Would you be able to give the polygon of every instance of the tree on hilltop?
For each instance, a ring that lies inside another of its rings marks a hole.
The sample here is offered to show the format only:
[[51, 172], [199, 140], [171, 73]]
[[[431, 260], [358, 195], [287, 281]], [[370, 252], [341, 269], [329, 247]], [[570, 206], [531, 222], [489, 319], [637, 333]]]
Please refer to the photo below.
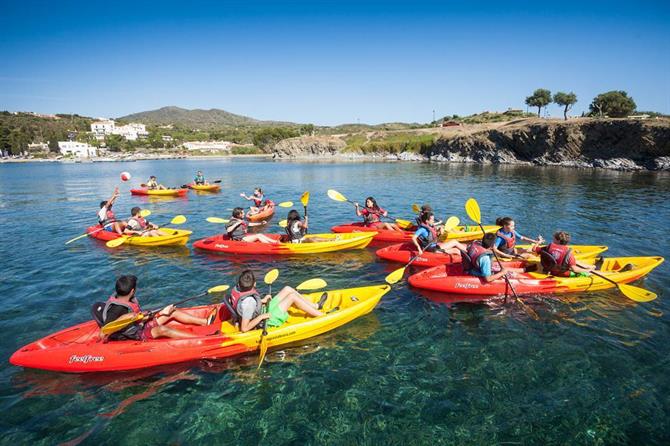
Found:
[[561, 92], [557, 92], [553, 97], [553, 102], [559, 105], [564, 107], [564, 119], [567, 120], [567, 113], [577, 101], [577, 96], [573, 92], [567, 93]]
[[551, 92], [549, 90], [540, 88], [535, 90], [532, 95], [526, 98], [525, 103], [529, 106], [534, 107], [538, 107], [538, 117], [540, 117], [542, 108], [547, 106], [552, 100]]
[[589, 107], [592, 115], [596, 114], [602, 117], [604, 115], [611, 117], [625, 117], [632, 113], [636, 108], [636, 104], [633, 99], [634, 98], [628, 96], [627, 92], [623, 91], [608, 91], [610, 92], [602, 93], [595, 97]]

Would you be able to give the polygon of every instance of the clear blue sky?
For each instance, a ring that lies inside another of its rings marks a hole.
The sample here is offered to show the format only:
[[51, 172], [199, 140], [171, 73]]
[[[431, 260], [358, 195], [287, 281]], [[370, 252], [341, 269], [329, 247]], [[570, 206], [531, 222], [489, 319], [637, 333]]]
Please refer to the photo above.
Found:
[[[579, 114], [596, 94], [613, 89], [627, 90], [641, 109], [670, 113], [670, 2], [509, 1], [371, 2], [358, 1], [264, 2], [183, 1], [141, 2], [97, 2], [4, 0], [0, 17], [0, 109], [115, 117], [168, 105], [190, 108], [218, 108], [258, 118], [330, 124], [349, 122], [430, 121], [434, 109], [437, 116], [524, 107], [524, 98], [537, 87], [576, 92], [579, 100], [574, 113]], [[549, 106], [551, 115], [561, 115], [557, 106]]]

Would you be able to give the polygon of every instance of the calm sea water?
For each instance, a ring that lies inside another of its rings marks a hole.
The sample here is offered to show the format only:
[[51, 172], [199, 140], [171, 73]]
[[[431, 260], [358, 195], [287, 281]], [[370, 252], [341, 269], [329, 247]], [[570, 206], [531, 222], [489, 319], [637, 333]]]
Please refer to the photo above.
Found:
[[64, 243], [94, 222], [98, 203], [110, 195], [123, 169], [132, 173], [137, 182], [155, 173], [166, 186], [186, 183], [199, 168], [210, 178], [223, 178], [221, 195], [190, 195], [188, 199], [153, 201], [130, 196], [125, 183], [115, 211], [124, 214], [135, 204], [151, 209], [156, 223], [169, 221], [176, 214], [186, 215], [195, 240], [222, 230], [204, 220], [209, 216], [227, 217], [230, 208], [243, 203], [238, 194], [260, 184], [275, 201], [298, 200], [301, 192], [309, 189], [312, 231], [327, 232], [332, 225], [354, 219], [351, 206], [328, 200], [325, 191], [331, 187], [358, 201], [371, 194], [394, 215], [409, 218], [412, 203], [430, 202], [441, 216], [456, 215], [466, 220], [462, 204], [471, 196], [478, 198], [486, 222], [507, 214], [515, 217], [521, 233], [548, 238], [557, 227], [572, 232], [575, 244], [609, 244], [611, 255], [668, 255], [670, 175], [648, 173], [627, 173], [568, 169], [396, 163], [298, 163], [240, 159], [87, 164], [0, 165], [0, 412], [0, 444], [309, 444], [585, 444], [670, 444], [670, 270], [666, 262], [640, 284], [658, 293], [658, 301], [636, 305], [614, 290], [531, 300], [541, 320], [532, 320], [516, 305], [443, 304], [402, 284], [395, 287], [372, 313], [340, 329], [293, 347], [270, 351], [261, 372], [255, 370], [257, 356], [193, 363], [132, 373], [85, 376], [23, 370], [6, 362], [13, 351], [37, 338], [88, 319], [90, 304], [111, 294], [115, 277], [126, 272], [138, 275], [144, 306], [157, 307], [219, 283], [232, 283], [234, 275], [249, 266], [261, 273], [275, 267], [281, 271], [280, 282], [294, 284], [311, 277], [323, 277], [333, 288], [378, 283], [396, 266], [377, 261], [373, 249], [314, 258], [244, 260], [207, 256], [184, 249], [143, 250], [130, 247], [113, 250], [86, 238], [65, 247]]

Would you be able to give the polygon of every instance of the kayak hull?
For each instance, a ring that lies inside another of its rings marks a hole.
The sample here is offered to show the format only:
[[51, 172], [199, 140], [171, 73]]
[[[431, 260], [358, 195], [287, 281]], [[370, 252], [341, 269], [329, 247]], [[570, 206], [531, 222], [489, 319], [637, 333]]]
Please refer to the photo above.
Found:
[[268, 220], [274, 215], [275, 211], [275, 206], [273, 205], [258, 213], [254, 214], [247, 213], [247, 219], [252, 222], [257, 222], [265, 220]]
[[[268, 244], [257, 242], [234, 241], [223, 235], [219, 235], [199, 240], [193, 243], [194, 248], [207, 251], [223, 253], [253, 255], [293, 255], [314, 254], [354, 249], [363, 249], [370, 243], [376, 233], [371, 232], [346, 234], [308, 234], [307, 237], [315, 237], [333, 240], [331, 241], [304, 243], [290, 243]], [[283, 235], [277, 234], [263, 234], [268, 237], [279, 241]]]
[[[420, 272], [409, 277], [410, 285], [417, 288], [453, 294], [472, 296], [496, 296], [510, 293], [505, 281], [501, 279], [487, 283], [481, 278], [457, 272], [450, 265], [440, 265]], [[597, 276], [564, 278], [537, 273], [524, 273], [515, 275], [510, 281], [517, 294], [537, 294], [577, 292], [602, 290], [614, 287], [615, 285]], [[604, 259], [598, 271], [617, 283], [628, 283], [639, 279], [650, 272], [665, 260], [661, 257], [615, 257]], [[618, 271], [628, 264], [633, 265], [632, 269], [625, 271]]]
[[[378, 233], [373, 240], [377, 242], [394, 243], [411, 242], [412, 237], [416, 228], [413, 230], [404, 230], [398, 231], [381, 229], [377, 229], [367, 226], [364, 223], [356, 222], [332, 227], [331, 230], [336, 233], [351, 233], [373, 231]], [[444, 240], [453, 240], [466, 241], [478, 239], [482, 237], [483, 233], [478, 226], [457, 226], [453, 232], [448, 233], [441, 238]], [[494, 232], [499, 229], [499, 226], [484, 226], [485, 232]]]
[[[229, 312], [221, 305], [214, 324], [202, 327], [183, 325], [173, 321], [168, 324], [176, 329], [190, 332], [199, 336], [193, 338], [177, 339], [162, 338], [144, 341], [112, 341], [104, 343], [99, 340], [99, 326], [92, 320], [55, 333], [22, 347], [10, 357], [10, 363], [16, 366], [61, 372], [80, 373], [121, 371], [132, 370], [204, 359], [218, 359], [249, 353], [259, 349], [261, 329], [242, 333], [229, 322]], [[384, 284], [371, 286], [328, 291], [329, 296], [324, 306], [325, 315], [313, 319], [297, 309], [289, 309], [289, 320], [280, 327], [269, 328], [266, 340], [269, 348], [304, 340], [332, 330], [372, 311], [384, 295], [390, 290], [390, 286]], [[201, 306], [181, 310], [199, 317], [205, 317], [213, 307]], [[314, 302], [319, 301], [322, 292], [304, 295]]]
[[182, 189], [174, 189], [156, 190], [152, 190], [145, 188], [139, 188], [137, 189], [131, 189], [130, 191], [131, 195], [150, 196], [186, 196], [188, 191], [186, 188]]
[[218, 192], [221, 190], [221, 186], [217, 184], [203, 185], [197, 185], [192, 183], [188, 185], [188, 186], [191, 190], [205, 192]]
[[[145, 237], [131, 236], [123, 244], [128, 245], [152, 247], [159, 246], [181, 246], [186, 245], [193, 231], [170, 228], [162, 228], [159, 230], [166, 235], [153, 237]], [[100, 225], [96, 225], [87, 228], [86, 232], [91, 237], [105, 242], [122, 237], [114, 232], [102, 230]]]
[[[419, 253], [413, 243], [409, 243], [397, 244], [385, 247], [376, 251], [376, 255], [380, 258], [385, 260], [402, 263], [407, 263]], [[419, 267], [432, 267], [440, 265], [445, 265], [460, 264], [462, 260], [460, 253], [453, 254], [429, 252], [425, 252], [413, 261], [412, 265]], [[575, 255], [576, 259], [587, 259], [595, 257], [608, 249], [608, 246], [575, 245], [571, 247]], [[528, 261], [531, 262], [538, 262], [539, 258], [535, 256]], [[530, 245], [519, 245], [518, 248], [530, 249]]]

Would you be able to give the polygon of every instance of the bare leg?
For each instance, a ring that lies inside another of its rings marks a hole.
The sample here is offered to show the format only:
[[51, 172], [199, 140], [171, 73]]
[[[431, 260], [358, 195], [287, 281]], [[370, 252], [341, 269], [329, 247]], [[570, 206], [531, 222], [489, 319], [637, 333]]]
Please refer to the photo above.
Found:
[[183, 324], [196, 325], [202, 326], [207, 325], [207, 319], [194, 316], [186, 312], [177, 309], [169, 316], [157, 316], [156, 319], [159, 325], [164, 325], [173, 319]]
[[295, 306], [311, 316], [315, 317], [323, 315], [323, 313], [317, 309], [319, 305], [306, 299], [291, 287], [285, 287], [273, 298], [280, 299], [279, 306], [282, 310], [287, 311], [291, 306]]
[[125, 228], [123, 224], [122, 223], [117, 221], [118, 222], [114, 222], [113, 227], [114, 230], [117, 234], [122, 235]]
[[268, 237], [262, 234], [249, 234], [244, 236], [242, 240], [246, 242], [259, 242], [267, 244], [276, 244], [280, 243], [279, 241]]
[[167, 337], [175, 339], [184, 338], [191, 338], [200, 337], [201, 335], [196, 334], [182, 331], [169, 327], [160, 325], [151, 329], [151, 334], [153, 338]]

